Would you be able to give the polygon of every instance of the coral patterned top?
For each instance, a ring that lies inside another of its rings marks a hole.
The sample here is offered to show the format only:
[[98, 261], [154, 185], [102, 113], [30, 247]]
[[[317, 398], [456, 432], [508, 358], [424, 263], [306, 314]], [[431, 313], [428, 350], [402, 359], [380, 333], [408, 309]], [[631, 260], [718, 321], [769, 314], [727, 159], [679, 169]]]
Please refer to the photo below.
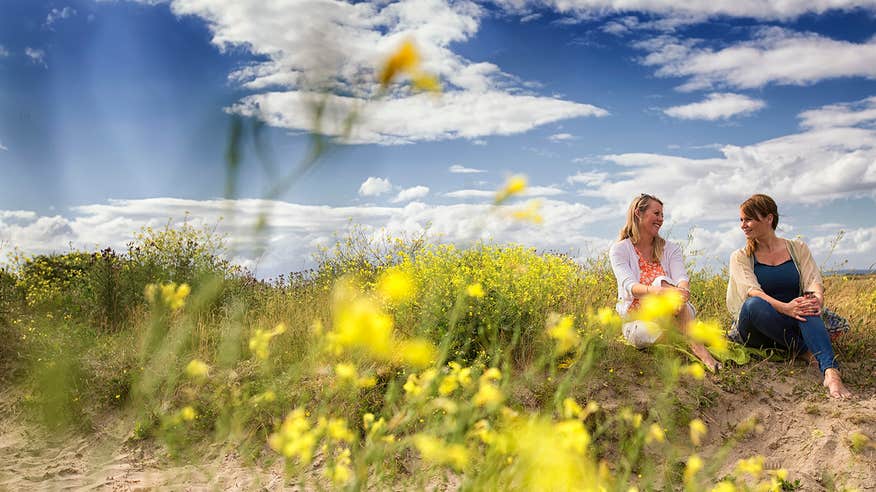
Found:
[[[635, 249], [638, 259], [638, 263], [641, 274], [640, 276], [639, 283], [650, 286], [657, 277], [666, 275], [661, 263], [658, 261], [652, 262], [645, 259], [636, 247]], [[628, 311], [632, 311], [638, 308], [640, 303], [638, 298], [634, 298], [632, 303]]]

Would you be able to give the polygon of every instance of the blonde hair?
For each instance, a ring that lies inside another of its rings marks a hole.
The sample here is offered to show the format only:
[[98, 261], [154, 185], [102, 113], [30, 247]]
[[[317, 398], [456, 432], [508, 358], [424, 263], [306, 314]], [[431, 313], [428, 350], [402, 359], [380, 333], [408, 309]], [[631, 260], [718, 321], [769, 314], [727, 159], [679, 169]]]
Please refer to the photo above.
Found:
[[[652, 200], [663, 206], [663, 201], [654, 196], [643, 193], [634, 199], [629, 206], [626, 217], [626, 223], [620, 231], [619, 240], [621, 241], [630, 237], [632, 244], [637, 244], [640, 238], [639, 225], [639, 217], [637, 213], [641, 214], [645, 212]], [[666, 241], [658, 234], [654, 239], [652, 254], [652, 261], [660, 261]]]
[[[775, 201], [767, 195], [763, 194], [755, 194], [750, 197], [740, 205], [740, 209], [745, 217], [751, 218], [764, 219], [768, 215], [772, 214], [771, 226], [774, 231], [777, 227], [779, 219], [779, 215]], [[747, 256], [752, 256], [757, 248], [757, 241], [753, 238], [748, 238], [745, 250]]]

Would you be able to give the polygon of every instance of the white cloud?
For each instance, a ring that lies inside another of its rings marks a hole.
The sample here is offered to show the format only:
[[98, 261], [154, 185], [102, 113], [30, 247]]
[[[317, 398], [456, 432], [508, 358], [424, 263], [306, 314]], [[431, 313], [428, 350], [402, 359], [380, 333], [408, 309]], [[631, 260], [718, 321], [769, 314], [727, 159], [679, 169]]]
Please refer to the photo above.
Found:
[[[837, 126], [823, 126], [745, 146], [725, 145], [720, 150], [721, 158], [697, 159], [659, 154], [620, 154], [603, 156], [606, 160], [631, 170], [616, 174], [598, 188], [582, 190], [581, 195], [609, 200], [621, 210], [631, 198], [641, 192], [656, 194], [667, 202], [667, 215], [674, 220], [685, 222], [722, 219], [734, 214], [738, 204], [753, 192], [769, 193], [783, 206], [791, 207], [795, 204], [827, 204], [837, 199], [858, 198], [876, 200], [876, 128], [843, 126], [848, 123], [872, 122], [869, 105], [858, 103], [847, 105], [832, 105], [808, 112], [804, 122], [817, 119], [822, 125], [834, 120]], [[812, 115], [836, 114], [837, 108], [842, 108], [843, 118], [818, 118]]]
[[[330, 136], [342, 135], [346, 117], [353, 111], [362, 110], [350, 142], [391, 144], [521, 133], [540, 125], [568, 118], [606, 115], [607, 111], [587, 104], [527, 94], [527, 84], [493, 64], [465, 59], [450, 50], [451, 44], [467, 41], [476, 33], [486, 10], [474, 1], [410, 0], [389, 3], [379, 0], [361, 2], [293, 0], [241, 0], [234, 2], [219, 0], [170, 0], [171, 9], [177, 16], [192, 15], [204, 19], [213, 33], [212, 42], [221, 49], [244, 48], [267, 59], [242, 68], [229, 75], [230, 80], [255, 91], [274, 90], [254, 94], [231, 106], [228, 110], [258, 117], [275, 126], [299, 130], [313, 129], [312, 110], [327, 90], [336, 94], [327, 98], [329, 110], [321, 130]], [[378, 90], [374, 71], [405, 39], [415, 39], [423, 60], [423, 69], [439, 76], [446, 90], [439, 98], [428, 95], [407, 96], [405, 91], [392, 89], [382, 104], [364, 104]]]
[[430, 188], [425, 186], [420, 185], [404, 189], [405, 190], [400, 191], [396, 197], [391, 201], [394, 203], [406, 202], [409, 201], [422, 198], [429, 194]]
[[45, 60], [46, 54], [44, 50], [27, 47], [25, 49], [25, 54], [30, 58], [33, 63], [47, 67]]
[[857, 77], [876, 78], [876, 36], [862, 43], [831, 39], [817, 34], [795, 32], [776, 27], [760, 29], [753, 40], [745, 41], [720, 49], [698, 47], [698, 42], [691, 39], [682, 39], [671, 36], [662, 36], [638, 43], [636, 46], [649, 52], [641, 61], [644, 65], [657, 67], [656, 75], [663, 77], [687, 77], [688, 81], [678, 88], [682, 90], [696, 90], [724, 87], [744, 89], [758, 88], [769, 84], [790, 85], [806, 85], [827, 79], [845, 77]]
[[9, 52], [3, 45], [0, 45], [0, 57], [4, 57], [9, 56], [10, 53]]
[[680, 2], [673, 0], [495, 0], [496, 3], [513, 12], [540, 7], [548, 8], [583, 19], [629, 12], [652, 14], [662, 16], [703, 18], [721, 16], [747, 17], [765, 20], [788, 20], [809, 13], [819, 14], [834, 9], [850, 11], [859, 9], [870, 12], [876, 11], [876, 3], [872, 0], [698, 0]]
[[486, 172], [485, 170], [473, 168], [469, 168], [458, 164], [454, 164], [449, 167], [448, 171], [452, 173], [468, 174], [469, 173], [482, 173]]
[[[473, 198], [486, 198], [493, 199], [496, 195], [496, 190], [487, 190], [465, 189], [444, 193], [445, 197], [466, 199]], [[524, 197], [540, 197], [560, 195], [567, 192], [554, 186], [527, 186], [519, 196]]]
[[766, 106], [764, 101], [748, 97], [744, 95], [729, 93], [711, 93], [702, 101], [685, 105], [671, 107], [664, 110], [665, 114], [675, 118], [712, 120], [725, 119], [739, 115], [748, 115]]
[[532, 13], [534, 14], [529, 14], [524, 16], [520, 18], [520, 23], [525, 23], [533, 21], [541, 18], [543, 14], [539, 13]]
[[325, 101], [327, 106], [322, 129], [324, 134], [337, 136], [344, 135], [347, 117], [355, 107], [360, 113], [360, 124], [354, 127], [347, 140], [354, 143], [374, 143], [392, 145], [459, 138], [473, 139], [490, 135], [507, 135], [525, 132], [537, 126], [564, 119], [588, 116], [604, 116], [608, 114], [605, 110], [590, 105], [569, 102], [553, 98], [510, 94], [498, 91], [479, 93], [457, 91], [442, 94], [438, 98], [427, 93], [380, 102], [362, 107], [362, 101], [354, 98], [297, 92], [273, 92], [245, 97], [231, 109], [245, 115], [256, 116], [275, 126], [293, 129], [307, 130], [312, 127], [312, 115], [317, 101]]
[[801, 120], [801, 126], [808, 128], [820, 128], [842, 126], [857, 126], [863, 124], [876, 124], [876, 96], [872, 96], [857, 102], [828, 105], [821, 108], [805, 111], [799, 115]]
[[0, 142], [0, 151], [8, 151], [8, 148]]
[[368, 177], [360, 186], [358, 193], [362, 196], [378, 196], [384, 193], [391, 191], [392, 185], [388, 179], [376, 177]]
[[586, 171], [588, 172], [579, 172], [574, 175], [567, 178], [567, 182], [570, 184], [581, 184], [590, 188], [597, 188], [603, 185], [607, 180], [609, 176], [607, 172]]
[[548, 139], [553, 142], [557, 142], [568, 141], [576, 139], [576, 137], [571, 134], [567, 133], [558, 133], [549, 136]]
[[[397, 236], [426, 232], [437, 241], [466, 245], [479, 240], [494, 240], [499, 243], [516, 242], [542, 249], [579, 254], [583, 251], [598, 254], [606, 250], [610, 241], [587, 233], [589, 225], [605, 217], [609, 210], [592, 208], [581, 204], [544, 200], [541, 211], [545, 221], [542, 227], [508, 218], [513, 208], [479, 204], [461, 204], [438, 206], [415, 202], [398, 207], [343, 207], [311, 206], [275, 201], [251, 200], [213, 200], [201, 201], [164, 198], [141, 200], [112, 200], [105, 204], [94, 204], [74, 208], [72, 217], [29, 217], [27, 224], [0, 226], [0, 241], [29, 253], [66, 252], [71, 247], [90, 250], [109, 246], [121, 250], [144, 225], [161, 229], [170, 216], [178, 220], [185, 216], [193, 227], [212, 227], [229, 238], [229, 258], [236, 263], [251, 266], [260, 278], [312, 267], [317, 246], [332, 244], [336, 237], [348, 231], [352, 223], [360, 226], [376, 240], [385, 232]], [[262, 211], [270, 210], [267, 225], [259, 235], [255, 233]], [[233, 221], [221, 220], [233, 210]]]
[[53, 8], [48, 14], [44, 24], [47, 28], [51, 28], [53, 24], [60, 20], [66, 19], [76, 15], [77, 11], [71, 7], [67, 6], [62, 9]]

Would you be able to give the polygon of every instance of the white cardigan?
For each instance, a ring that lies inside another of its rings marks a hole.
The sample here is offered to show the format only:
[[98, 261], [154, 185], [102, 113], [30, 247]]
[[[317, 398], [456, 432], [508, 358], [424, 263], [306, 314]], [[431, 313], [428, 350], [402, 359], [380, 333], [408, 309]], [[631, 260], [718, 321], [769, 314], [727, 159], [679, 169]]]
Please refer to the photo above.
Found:
[[[641, 274], [635, 249], [629, 238], [627, 238], [612, 245], [609, 252], [610, 262], [617, 281], [618, 293], [617, 311], [621, 316], [625, 316], [634, 298], [631, 289], [634, 284], [639, 283]], [[654, 279], [657, 285], [661, 279], [673, 285], [677, 285], [681, 281], [689, 281], [684, 263], [684, 259], [681, 248], [674, 243], [666, 242], [660, 261], [666, 275]]]

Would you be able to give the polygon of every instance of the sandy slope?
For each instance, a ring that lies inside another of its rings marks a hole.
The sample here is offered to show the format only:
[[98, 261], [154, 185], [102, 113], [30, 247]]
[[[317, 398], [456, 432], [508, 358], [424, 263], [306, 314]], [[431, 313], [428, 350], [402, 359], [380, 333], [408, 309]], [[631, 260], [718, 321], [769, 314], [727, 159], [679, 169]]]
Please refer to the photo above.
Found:
[[[773, 375], [760, 382], [757, 394], [719, 392], [716, 402], [703, 416], [711, 428], [710, 441], [702, 452], [706, 456], [719, 453], [721, 443], [734, 434], [737, 424], [754, 417], [758, 428], [730, 450], [721, 473], [729, 473], [737, 459], [759, 454], [766, 456], [768, 467], [788, 469], [791, 481], [799, 479], [806, 491], [831, 490], [832, 486], [857, 488], [862, 491], [876, 491], [876, 450], [872, 446], [859, 453], [852, 453], [847, 440], [850, 432], [859, 431], [876, 439], [876, 391], [872, 388], [855, 388], [860, 396], [854, 401], [840, 402], [828, 400], [811, 374], [788, 380], [778, 369], [766, 371]], [[217, 448], [198, 465], [183, 465], [167, 460], [159, 446], [125, 443], [126, 431], [119, 416], [95, 433], [85, 436], [53, 436], [44, 431], [24, 424], [15, 404], [15, 395], [7, 391], [0, 393], [0, 490], [150, 490], [275, 490], [285, 487], [279, 463], [265, 470], [244, 466], [234, 453]]]

